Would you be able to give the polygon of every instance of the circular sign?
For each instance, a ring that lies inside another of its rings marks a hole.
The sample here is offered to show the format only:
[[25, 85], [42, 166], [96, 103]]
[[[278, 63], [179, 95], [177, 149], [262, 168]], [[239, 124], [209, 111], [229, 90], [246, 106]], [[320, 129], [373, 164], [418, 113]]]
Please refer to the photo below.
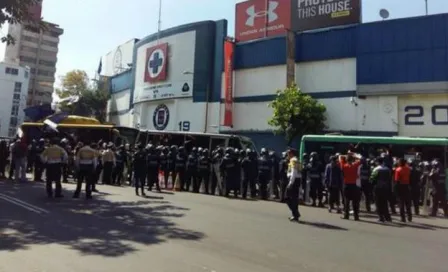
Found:
[[164, 69], [166, 62], [166, 57], [164, 51], [161, 49], [157, 49], [153, 51], [148, 59], [147, 67], [150, 78], [156, 78], [161, 74]]
[[113, 61], [113, 65], [114, 73], [116, 73], [116, 74], [120, 72], [122, 68], [122, 53], [120, 49], [121, 48], [117, 48], [116, 52], [115, 53]]
[[154, 111], [153, 116], [153, 124], [155, 129], [160, 130], [164, 130], [167, 126], [169, 122], [169, 119], [170, 115], [169, 110], [167, 106], [163, 104], [159, 105], [158, 105]]

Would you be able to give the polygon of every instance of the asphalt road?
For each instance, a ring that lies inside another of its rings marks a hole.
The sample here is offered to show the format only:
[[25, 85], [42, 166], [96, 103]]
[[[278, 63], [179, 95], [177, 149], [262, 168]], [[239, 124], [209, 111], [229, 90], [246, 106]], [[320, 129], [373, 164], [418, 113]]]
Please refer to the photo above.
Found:
[[328, 213], [325, 209], [301, 207], [304, 224], [292, 223], [287, 220], [289, 214], [285, 205], [273, 202], [247, 201], [186, 193], [152, 193], [146, 198], [134, 196], [132, 188], [123, 188], [100, 186], [101, 193], [96, 195], [94, 200], [71, 199], [73, 185], [65, 185], [65, 198], [58, 200], [46, 200], [43, 185], [34, 183], [15, 184], [0, 180], [0, 272], [37, 271], [55, 272], [146, 271], [245, 272], [254, 271], [259, 272], [358, 271], [420, 271], [447, 271], [448, 220], [441, 219], [417, 218], [410, 224], [393, 223], [384, 225], [376, 223], [374, 215], [364, 214], [361, 222], [341, 220], [339, 215]]

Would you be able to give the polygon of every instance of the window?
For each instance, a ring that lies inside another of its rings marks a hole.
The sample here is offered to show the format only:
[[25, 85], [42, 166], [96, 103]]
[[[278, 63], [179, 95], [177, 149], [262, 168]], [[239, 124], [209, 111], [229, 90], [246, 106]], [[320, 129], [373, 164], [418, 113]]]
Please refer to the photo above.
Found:
[[38, 48], [35, 48], [27, 46], [21, 46], [21, 50], [23, 51], [36, 53], [38, 52]]
[[29, 76], [29, 72], [27, 71], [25, 71], [25, 78], [28, 78]]
[[14, 75], [18, 75], [19, 71], [18, 69], [9, 67], [6, 67], [5, 69], [5, 73], [8, 74]]
[[39, 64], [49, 66], [55, 66], [56, 64], [56, 62], [43, 60], [39, 60]]
[[19, 93], [19, 94], [21, 93], [22, 83], [20, 82], [15, 82], [14, 93]]
[[39, 41], [39, 39], [37, 38], [32, 37], [24, 35], [23, 38], [23, 40], [31, 42], [38, 43]]
[[17, 125], [17, 117], [11, 117], [10, 120], [10, 127], [16, 127]]
[[36, 58], [29, 57], [25, 56], [20, 56], [20, 61], [28, 62], [34, 64], [36, 63]]
[[59, 43], [45, 40], [42, 40], [42, 44], [45, 45], [49, 46], [56, 47], [59, 45], [57, 44]]
[[25, 29], [31, 32], [36, 33], [40, 33], [40, 31], [38, 27], [30, 26], [25, 26]]
[[31, 68], [30, 70], [31, 74], [35, 74], [36, 70], [35, 68]]
[[42, 70], [38, 70], [38, 75], [46, 76], [50, 76], [50, 77], [54, 75], [54, 72], [50, 71]]
[[9, 133], [9, 137], [15, 137], [16, 133], [16, 128], [14, 127], [10, 127], [9, 130], [8, 135]]
[[21, 100], [20, 99], [20, 94], [15, 93], [14, 95], [13, 93], [13, 99]]
[[45, 31], [44, 34], [52, 37], [59, 37], [60, 35], [60, 33], [53, 31]]
[[11, 109], [11, 116], [16, 116], [18, 115], [19, 107], [18, 105], [13, 105]]
[[49, 50], [43, 50], [43, 48], [40, 52], [41, 57], [42, 56], [49, 57], [55, 57], [57, 56], [57, 52], [47, 51]]

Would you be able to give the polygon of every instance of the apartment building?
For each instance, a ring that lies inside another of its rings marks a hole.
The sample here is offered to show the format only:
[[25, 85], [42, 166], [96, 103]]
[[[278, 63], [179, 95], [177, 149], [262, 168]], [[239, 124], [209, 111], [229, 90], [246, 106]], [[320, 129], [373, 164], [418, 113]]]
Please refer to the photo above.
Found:
[[28, 96], [27, 105], [30, 106], [51, 103], [51, 96], [54, 87], [58, 49], [60, 38], [64, 30], [57, 25], [52, 23], [46, 22], [47, 26], [45, 30], [40, 30], [32, 24], [19, 24], [9, 25], [8, 33], [15, 38], [15, 44], [6, 46], [5, 57], [5, 61], [11, 63], [30, 68], [30, 78], [28, 90]]
[[30, 68], [11, 63], [4, 62], [0, 62], [0, 101], [2, 101], [0, 109], [0, 136], [5, 137], [12, 137], [16, 134], [17, 128], [24, 120], [24, 110], [26, 106], [30, 76]]

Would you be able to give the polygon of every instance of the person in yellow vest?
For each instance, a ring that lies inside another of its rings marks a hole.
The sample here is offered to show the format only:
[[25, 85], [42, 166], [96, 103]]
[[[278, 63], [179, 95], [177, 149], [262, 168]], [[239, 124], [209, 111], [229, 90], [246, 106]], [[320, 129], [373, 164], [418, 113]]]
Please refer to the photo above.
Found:
[[288, 207], [291, 211], [292, 215], [289, 219], [291, 221], [298, 221], [300, 217], [299, 208], [299, 190], [301, 182], [301, 164], [299, 160], [296, 155], [296, 149], [288, 149], [288, 160], [289, 158], [288, 165], [287, 176], [289, 181], [286, 190], [286, 195], [285, 200]]
[[82, 186], [84, 179], [86, 184], [85, 187], [86, 195], [86, 199], [92, 199], [92, 193], [94, 184], [95, 174], [95, 170], [98, 162], [97, 159], [98, 155], [96, 150], [92, 148], [92, 143], [90, 146], [86, 145], [79, 149], [76, 155], [75, 160], [75, 166], [77, 169], [78, 176], [77, 177], [77, 186], [73, 198], [79, 198]]
[[116, 165], [116, 161], [114, 149], [114, 145], [111, 143], [109, 143], [106, 148], [102, 155], [103, 168], [103, 172], [102, 183], [110, 185], [112, 180], [112, 175], [113, 169]]
[[60, 141], [56, 138], [53, 138], [50, 142], [50, 146], [43, 151], [41, 155], [42, 162], [46, 165], [46, 184], [47, 196], [52, 199], [53, 195], [52, 183], [55, 182], [56, 187], [55, 190], [55, 198], [63, 198], [62, 191], [61, 179], [62, 171], [62, 166], [67, 162], [68, 156], [65, 150], [61, 147], [57, 145]]

